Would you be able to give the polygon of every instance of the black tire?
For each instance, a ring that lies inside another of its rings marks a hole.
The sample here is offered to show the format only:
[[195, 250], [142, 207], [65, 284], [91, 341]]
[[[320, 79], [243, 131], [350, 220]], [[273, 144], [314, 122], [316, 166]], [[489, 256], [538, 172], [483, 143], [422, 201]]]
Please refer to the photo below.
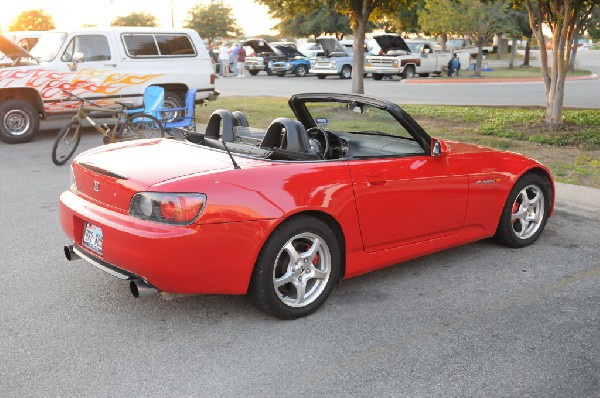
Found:
[[26, 101], [19, 99], [9, 99], [0, 101], [0, 139], [5, 142], [10, 143], [24, 143], [30, 141], [34, 134], [38, 131], [39, 125], [39, 115], [33, 105]]
[[378, 81], [383, 79], [384, 75], [379, 73], [373, 73], [372, 76], [373, 80], [377, 80]]
[[54, 142], [52, 150], [52, 160], [55, 165], [64, 165], [72, 156], [78, 147], [81, 137], [81, 125], [78, 120], [70, 120], [59, 132]]
[[402, 74], [402, 78], [407, 79], [413, 78], [415, 74], [415, 67], [412, 65], [406, 65], [404, 69]]
[[352, 67], [349, 65], [344, 65], [341, 70], [339, 74], [340, 78], [343, 79], [350, 79], [352, 75]]
[[300, 77], [304, 77], [307, 75], [308, 71], [307, 67], [305, 65], [301, 64], [299, 64], [294, 72], [295, 76]]
[[270, 76], [274, 76], [275, 74], [271, 69], [267, 67], [266, 70], [267, 75]]
[[[185, 108], [185, 103], [182, 97], [178, 93], [171, 91], [165, 91], [165, 95], [164, 99], [163, 108]], [[161, 113], [160, 117], [166, 122], [171, 121], [177, 118], [184, 116], [184, 111], [177, 111], [175, 112], [167, 112]]]
[[430, 74], [428, 73], [419, 73], [418, 75], [419, 77], [423, 77], [426, 78], [430, 76]]
[[164, 129], [161, 122], [153, 116], [143, 113], [137, 113], [128, 117], [127, 121], [121, 125], [115, 141], [124, 141], [147, 138], [163, 138], [165, 135]]
[[517, 181], [511, 191], [504, 206], [495, 235], [497, 241], [510, 247], [519, 248], [527, 246], [536, 241], [542, 232], [546, 224], [552, 200], [552, 191], [550, 182], [548, 178], [535, 173], [528, 173]]
[[325, 79], [327, 76], [328, 75], [322, 74], [318, 74], [316, 75], [318, 79]]
[[[282, 223], [268, 238], [260, 252], [252, 275], [249, 293], [250, 298], [259, 309], [270, 315], [283, 319], [294, 319], [308, 315], [315, 311], [325, 302], [333, 287], [340, 277], [341, 261], [340, 246], [334, 233], [329, 226], [320, 220], [309, 216], [299, 216]], [[318, 242], [317, 252], [311, 253], [311, 246]], [[293, 263], [291, 254], [297, 257], [297, 261]], [[276, 286], [276, 279], [279, 279], [280, 285]], [[290, 247], [295, 248], [292, 254]]]
[[260, 72], [257, 70], [250, 70], [248, 71], [251, 76], [255, 76]]
[[277, 72], [276, 75], [278, 77], [283, 77], [285, 76], [285, 72]]

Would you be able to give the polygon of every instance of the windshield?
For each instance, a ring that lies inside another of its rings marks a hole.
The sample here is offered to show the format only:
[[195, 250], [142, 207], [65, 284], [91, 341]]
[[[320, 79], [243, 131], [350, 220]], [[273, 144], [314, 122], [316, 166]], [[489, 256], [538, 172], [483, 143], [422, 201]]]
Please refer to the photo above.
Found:
[[351, 102], [307, 102], [306, 107], [316, 124], [323, 129], [339, 132], [361, 134], [359, 133], [374, 134], [382, 134], [400, 137], [409, 139], [413, 139], [410, 133], [386, 110], [366, 104]]
[[46, 62], [52, 61], [58, 53], [67, 36], [67, 34], [63, 32], [49, 32], [44, 34], [30, 52], [32, 55], [41, 61]]
[[406, 43], [410, 49], [411, 52], [414, 53], [419, 53], [422, 46], [422, 43], [412, 43], [408, 42]]

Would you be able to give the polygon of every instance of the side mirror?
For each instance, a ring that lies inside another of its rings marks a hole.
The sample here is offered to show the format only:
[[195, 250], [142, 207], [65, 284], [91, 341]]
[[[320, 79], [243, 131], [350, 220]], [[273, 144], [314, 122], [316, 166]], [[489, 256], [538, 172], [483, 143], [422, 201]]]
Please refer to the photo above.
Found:
[[80, 63], [84, 61], [85, 55], [84, 57], [84, 53], [80, 52], [75, 52], [72, 57], [72, 62], [76, 63]]
[[444, 141], [440, 140], [434, 138], [433, 140], [432, 138], [431, 152], [431, 156], [436, 157], [442, 157], [448, 154], [448, 149]]

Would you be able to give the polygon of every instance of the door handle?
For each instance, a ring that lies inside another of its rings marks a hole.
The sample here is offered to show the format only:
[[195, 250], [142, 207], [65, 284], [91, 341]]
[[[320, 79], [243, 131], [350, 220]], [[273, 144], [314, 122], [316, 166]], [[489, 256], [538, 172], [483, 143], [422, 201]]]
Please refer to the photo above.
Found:
[[118, 65], [116, 64], [104, 64], [105, 67], [115, 67]]
[[385, 185], [387, 181], [382, 176], [372, 175], [371, 176], [367, 176], [367, 185], [370, 187], [377, 187]]

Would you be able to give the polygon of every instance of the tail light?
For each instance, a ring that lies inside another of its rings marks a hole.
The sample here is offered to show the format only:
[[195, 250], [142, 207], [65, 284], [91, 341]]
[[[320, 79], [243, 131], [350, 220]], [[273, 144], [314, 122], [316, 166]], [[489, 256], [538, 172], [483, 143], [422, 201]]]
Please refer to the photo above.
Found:
[[168, 193], [142, 192], [134, 195], [130, 204], [129, 214], [133, 217], [145, 220], [177, 225], [188, 225], [195, 221], [201, 213], [206, 203], [206, 195], [198, 193]]

